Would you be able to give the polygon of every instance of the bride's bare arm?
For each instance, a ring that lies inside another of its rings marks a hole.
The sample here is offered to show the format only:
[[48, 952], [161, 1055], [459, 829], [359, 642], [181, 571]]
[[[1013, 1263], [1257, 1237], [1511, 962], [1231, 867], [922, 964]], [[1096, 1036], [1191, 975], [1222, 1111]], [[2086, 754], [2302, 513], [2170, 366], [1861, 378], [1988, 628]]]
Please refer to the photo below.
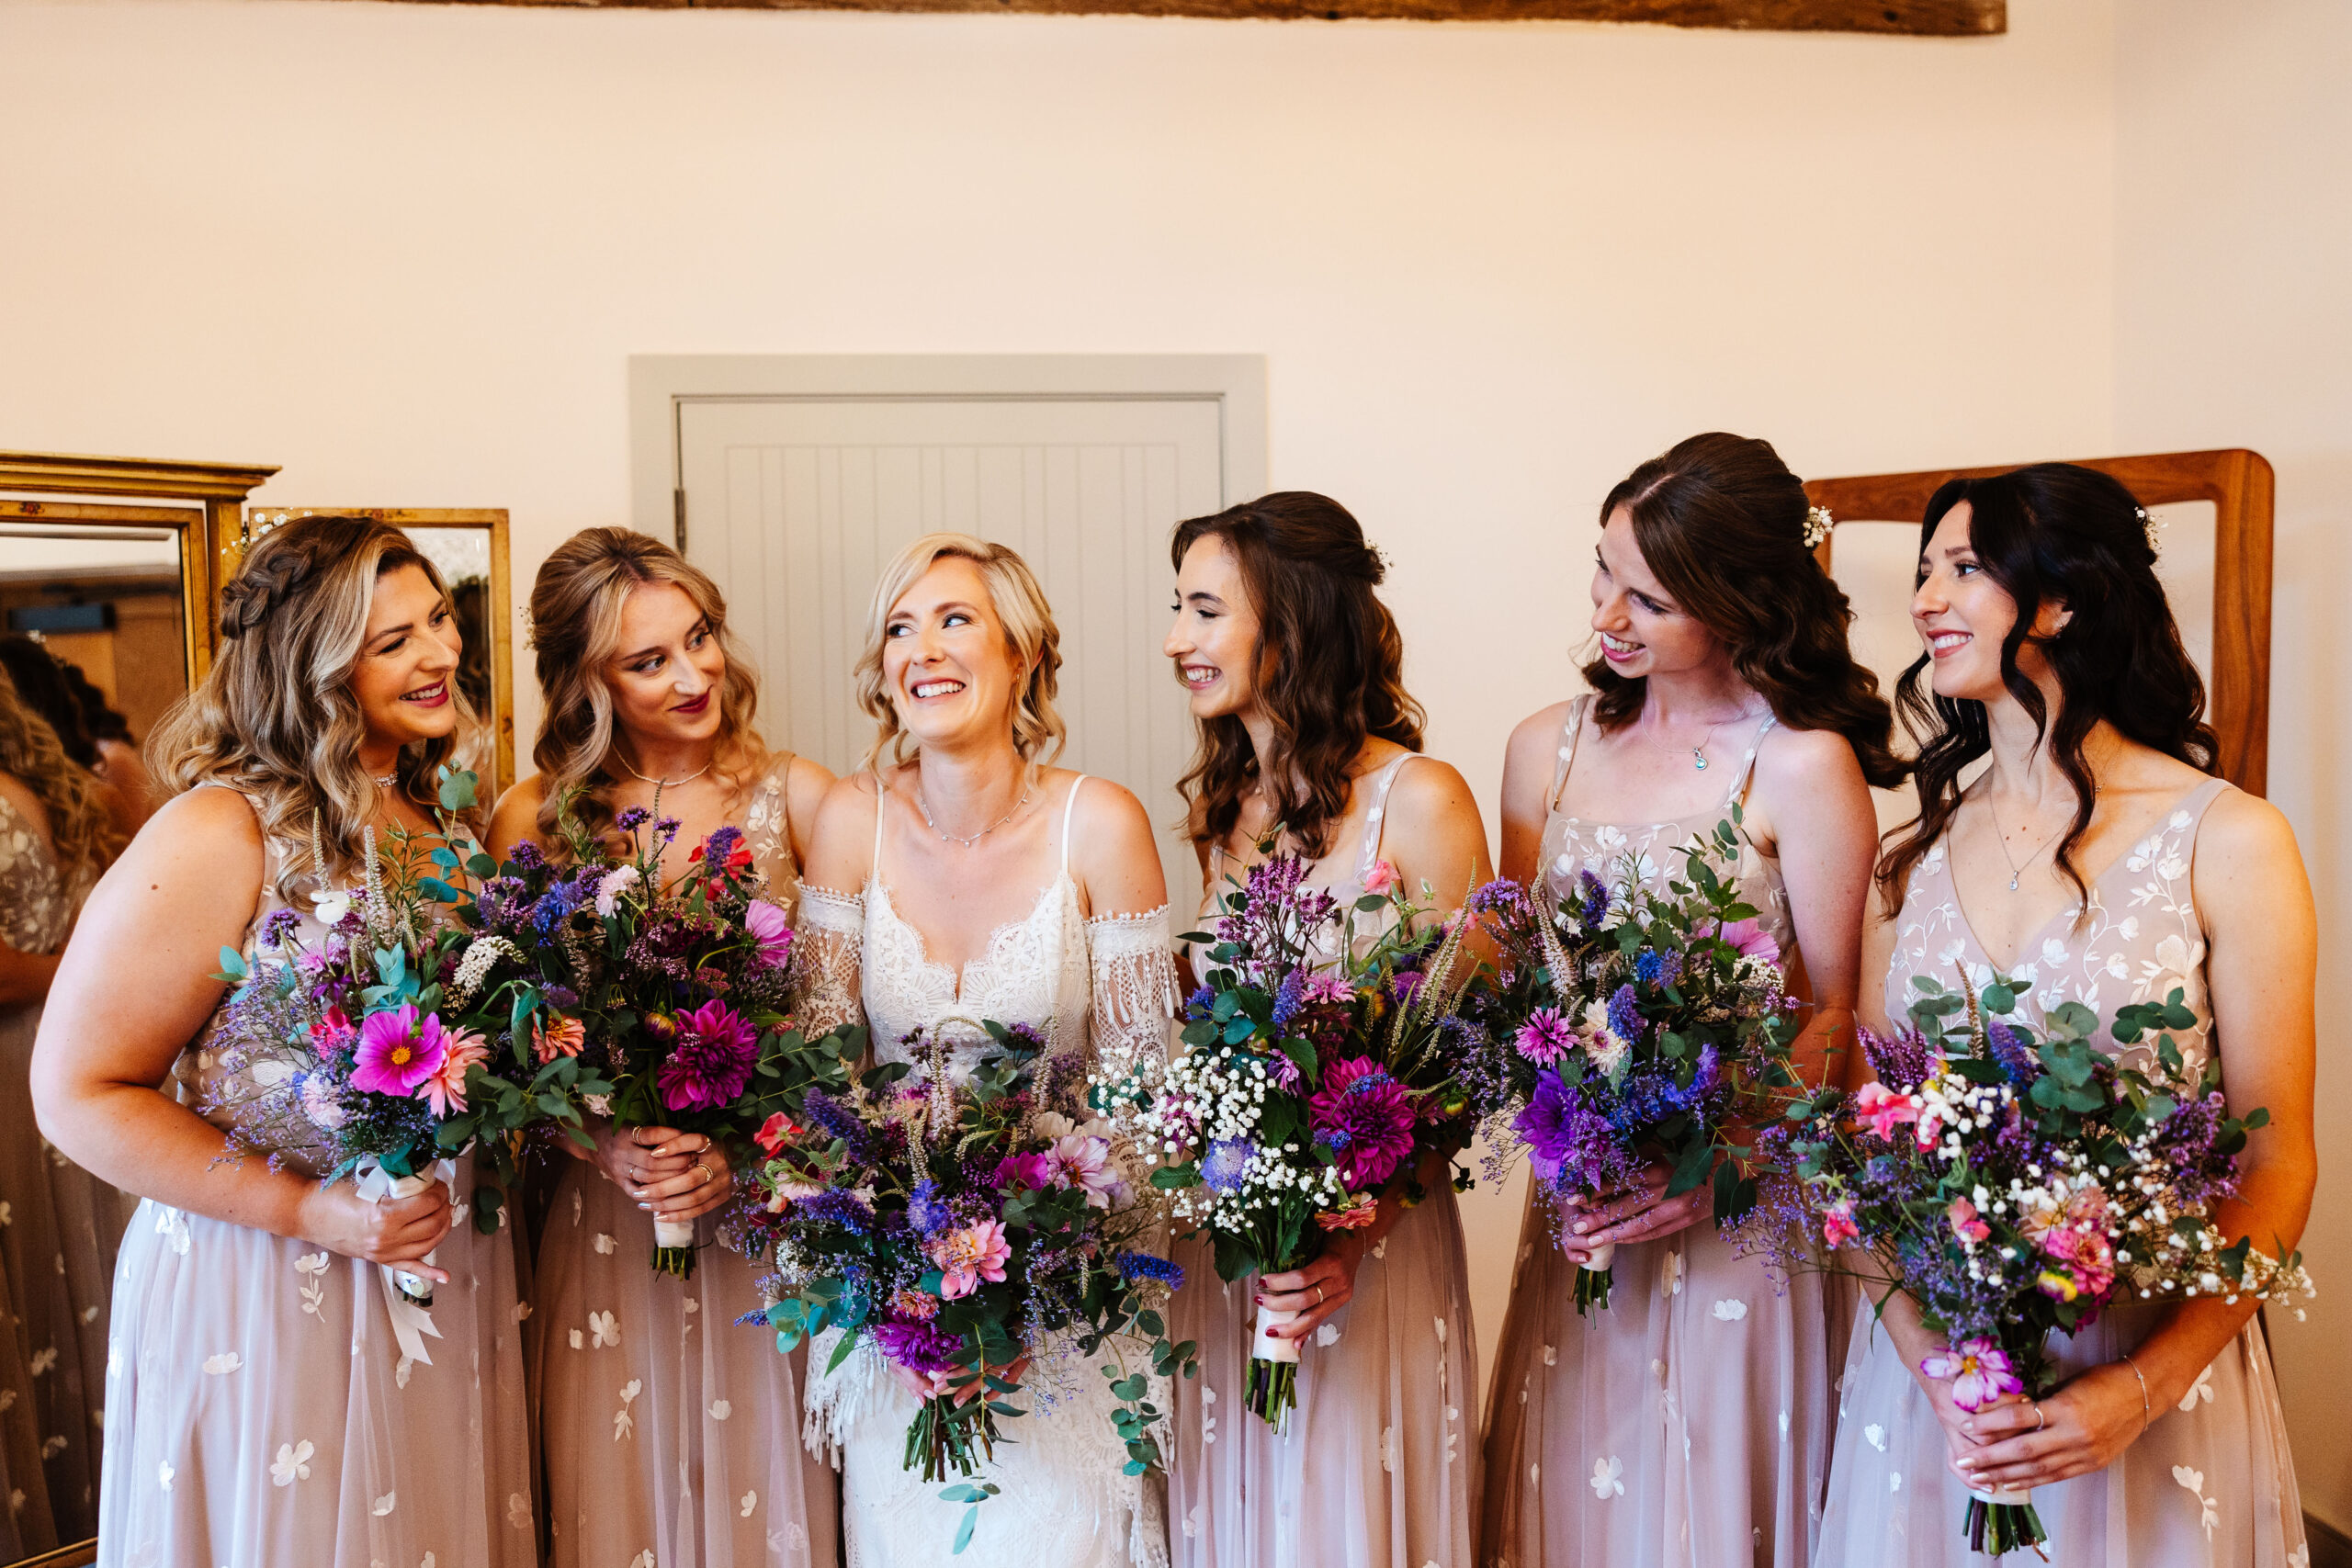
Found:
[[[450, 1206], [440, 1190], [406, 1201], [376, 1204], [358, 1200], [346, 1182], [329, 1188], [296, 1172], [271, 1169], [265, 1158], [225, 1159], [225, 1135], [160, 1090], [181, 1048], [202, 1028], [221, 998], [219, 949], [241, 947], [258, 900], [266, 863], [260, 829], [250, 806], [230, 790], [190, 791], [163, 807], [101, 881], [85, 905], [51, 989], [31, 1065], [32, 1093], [40, 1131], [70, 1159], [124, 1190], [208, 1217], [316, 1243], [349, 1256], [404, 1263], [422, 1258], [448, 1229]], [[415, 1271], [441, 1280], [440, 1270], [419, 1265]]]

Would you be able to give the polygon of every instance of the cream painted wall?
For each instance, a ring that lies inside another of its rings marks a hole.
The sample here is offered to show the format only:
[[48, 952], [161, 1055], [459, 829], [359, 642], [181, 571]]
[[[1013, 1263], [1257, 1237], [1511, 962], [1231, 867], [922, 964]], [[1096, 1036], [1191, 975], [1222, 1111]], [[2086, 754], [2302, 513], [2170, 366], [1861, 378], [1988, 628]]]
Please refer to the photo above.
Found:
[[[518, 581], [570, 530], [627, 517], [625, 355], [646, 352], [1262, 352], [1270, 357], [1273, 481], [1329, 491], [1357, 509], [1396, 564], [1392, 584], [1438, 752], [1463, 766], [1489, 814], [1511, 723], [1571, 688], [1594, 506], [1632, 464], [1705, 427], [1768, 434], [1802, 473], [1849, 472], [2101, 451], [2114, 445], [2113, 18], [2108, 0], [2017, 0], [2007, 37], [1962, 41], [1534, 25], [1438, 27], [246, 4], [19, 3], [0, 7], [0, 446], [282, 462], [265, 502], [511, 507]], [[1516, 1207], [1488, 1195], [1470, 1207], [1482, 1340], [1493, 1344], [1515, 1235]], [[2226, 438], [2183, 419], [2180, 441]]]
[[2291, 818], [2316, 889], [2321, 920], [2321, 1188], [2303, 1247], [2322, 1292], [2303, 1324], [2275, 1311], [2269, 1318], [2305, 1509], [2352, 1533], [2352, 1427], [2343, 1397], [2352, 1375], [2352, 1144], [2344, 1132], [2352, 1080], [2338, 999], [2351, 994], [2352, 834], [2346, 832], [2346, 727], [2352, 724], [2352, 644], [2344, 605], [2352, 580], [2352, 110], [2342, 87], [2352, 68], [2352, 11], [2330, 0], [2270, 0], [2218, 9], [2193, 0], [2138, 0], [2118, 10], [2117, 339], [2116, 441], [2129, 450], [2244, 444], [2267, 453], [2278, 471], [2270, 796]]

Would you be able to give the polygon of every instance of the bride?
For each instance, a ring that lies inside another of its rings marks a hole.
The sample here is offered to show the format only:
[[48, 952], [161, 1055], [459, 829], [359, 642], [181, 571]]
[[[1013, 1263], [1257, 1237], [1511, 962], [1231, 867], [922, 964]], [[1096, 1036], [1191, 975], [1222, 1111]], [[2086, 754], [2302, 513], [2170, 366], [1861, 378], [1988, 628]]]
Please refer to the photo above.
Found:
[[[798, 963], [804, 984], [803, 1024], [815, 1030], [863, 1019], [880, 1061], [911, 1060], [903, 1042], [920, 1029], [950, 1044], [950, 1071], [967, 1074], [988, 1041], [980, 1021], [1033, 1025], [1056, 1047], [1097, 1055], [1164, 1051], [1175, 988], [1164, 882], [1150, 822], [1138, 800], [1123, 787], [1046, 764], [1064, 737], [1055, 706], [1059, 635], [1032, 572], [1012, 549], [956, 534], [933, 534], [910, 544], [883, 572], [870, 610], [868, 647], [857, 669], [860, 702], [879, 726], [864, 771], [833, 785], [821, 808], [804, 885]], [[1164, 1499], [1148, 1478], [1125, 1475], [1125, 1451], [1106, 1417], [1112, 1399], [1090, 1359], [1047, 1352], [1026, 1374], [1025, 1407], [979, 1479], [999, 1484], [963, 1557], [979, 1568], [1067, 1568], [1167, 1563]], [[892, 1568], [946, 1562], [964, 1511], [900, 1462], [916, 1399], [864, 1350], [808, 1389], [809, 1439], [840, 1454], [848, 1568]], [[812, 1374], [830, 1351], [822, 1341], [811, 1353]]]

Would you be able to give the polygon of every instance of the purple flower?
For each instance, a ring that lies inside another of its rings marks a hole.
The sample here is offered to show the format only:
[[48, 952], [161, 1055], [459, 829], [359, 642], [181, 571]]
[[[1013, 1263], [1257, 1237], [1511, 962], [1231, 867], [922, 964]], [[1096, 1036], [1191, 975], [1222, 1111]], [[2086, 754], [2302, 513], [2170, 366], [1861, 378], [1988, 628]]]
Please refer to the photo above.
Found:
[[963, 1365], [963, 1337], [940, 1328], [934, 1321], [890, 1322], [875, 1325], [873, 1331], [876, 1345], [890, 1360], [918, 1374], [933, 1375], [954, 1372]]
[[908, 1221], [918, 1232], [927, 1236], [955, 1227], [958, 1222], [952, 1209], [940, 1199], [936, 1180], [927, 1177], [917, 1182], [910, 1193], [907, 1208]]
[[1357, 998], [1353, 986], [1342, 976], [1329, 972], [1319, 972], [1308, 978], [1302, 999], [1306, 1006], [1341, 1005], [1351, 1006]]
[[837, 1225], [859, 1236], [870, 1235], [875, 1226], [874, 1212], [853, 1192], [840, 1189], [829, 1188], [814, 1195], [798, 1201], [796, 1205], [802, 1222], [823, 1225]]
[[1125, 1249], [1114, 1257], [1114, 1265], [1122, 1278], [1130, 1280], [1146, 1280], [1168, 1284], [1171, 1289], [1182, 1288], [1185, 1270], [1178, 1264], [1155, 1255]]
[[1238, 1190], [1247, 1172], [1253, 1152], [1252, 1146], [1243, 1139], [1225, 1139], [1212, 1144], [1202, 1159], [1200, 1168], [1203, 1181], [1213, 1190], [1229, 1195]]
[[705, 864], [713, 867], [724, 866], [742, 837], [740, 829], [729, 825], [722, 825], [709, 835], [705, 841], [703, 859]]
[[1994, 1021], [1987, 1023], [1986, 1037], [1991, 1056], [2013, 1089], [2024, 1089], [2041, 1074], [2041, 1066], [2036, 1053], [2018, 1032], [2004, 1022]]
[[1394, 975], [1392, 980], [1392, 992], [1399, 1004], [1409, 1004], [1427, 977], [1419, 970], [1400, 970]]
[[1554, 1066], [1577, 1042], [1573, 1031], [1566, 1017], [1556, 1008], [1535, 1009], [1517, 1032], [1514, 1044], [1520, 1055], [1540, 1066]]
[[1283, 976], [1274, 997], [1271, 1015], [1271, 1023], [1277, 1032], [1285, 1027], [1300, 1010], [1304, 1001], [1305, 983], [1302, 970], [1293, 969]]
[[732, 1104], [741, 1095], [758, 1058], [758, 1033], [752, 1025], [723, 1002], [712, 1001], [697, 1010], [678, 1015], [678, 1038], [656, 1077], [664, 1105], [672, 1111], [718, 1110]]
[[1607, 1010], [1610, 1031], [1630, 1044], [1640, 1041], [1644, 1028], [1644, 1021], [1638, 1010], [1634, 987], [1630, 983], [1620, 986], [1609, 1001]]
[[1678, 952], [1645, 949], [1635, 956], [1635, 976], [1641, 982], [1662, 989], [1671, 987], [1679, 981], [1681, 972], [1681, 954]]
[[1874, 1074], [1886, 1087], [1906, 1090], [1916, 1089], [1928, 1076], [1934, 1055], [1924, 1036], [1915, 1030], [1901, 1030], [1890, 1036], [1882, 1036], [1865, 1028], [1858, 1031], [1859, 1042]]
[[989, 1184], [1000, 1190], [1042, 1190], [1048, 1184], [1052, 1174], [1052, 1161], [1046, 1154], [1040, 1152], [1008, 1155], [999, 1161]]
[[682, 826], [681, 820], [673, 817], [663, 817], [653, 821], [654, 831], [666, 840], [674, 838]]
[[1474, 914], [1509, 917], [1525, 915], [1527, 905], [1525, 890], [1517, 883], [1506, 878], [1497, 878], [1471, 891], [1464, 906]]
[[1408, 1093], [1380, 1064], [1363, 1056], [1333, 1062], [1325, 1070], [1321, 1089], [1309, 1100], [1309, 1121], [1318, 1138], [1339, 1153], [1341, 1179], [1351, 1191], [1381, 1187], [1411, 1154], [1417, 1115]]
[[1641, 1163], [1623, 1144], [1608, 1120], [1596, 1112], [1553, 1071], [1539, 1073], [1534, 1092], [1514, 1123], [1514, 1129], [1529, 1145], [1535, 1175], [1556, 1190], [1606, 1191], [1638, 1174]]
[[289, 908], [280, 908], [270, 912], [263, 921], [260, 935], [261, 945], [270, 948], [283, 947], [300, 930], [302, 917], [298, 911]]
[[526, 873], [543, 868], [547, 863], [543, 853], [535, 842], [526, 838], [517, 841], [508, 853], [507, 860], [520, 871]]
[[1588, 930], [1597, 930], [1608, 914], [1610, 901], [1607, 887], [1589, 867], [1580, 872], [1577, 886], [1577, 908], [1576, 913], [1579, 925]]
[[616, 828], [623, 833], [633, 833], [650, 819], [650, 814], [645, 807], [632, 807], [620, 811], [616, 819]]

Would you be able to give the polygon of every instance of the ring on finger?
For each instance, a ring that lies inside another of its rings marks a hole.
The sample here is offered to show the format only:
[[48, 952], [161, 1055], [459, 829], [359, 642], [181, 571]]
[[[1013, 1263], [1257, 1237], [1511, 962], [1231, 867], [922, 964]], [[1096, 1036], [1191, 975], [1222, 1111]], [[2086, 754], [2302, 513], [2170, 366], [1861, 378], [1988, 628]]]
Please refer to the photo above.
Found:
[[697, 1160], [693, 1168], [701, 1174], [701, 1180], [697, 1183], [697, 1187], [707, 1183], [712, 1178], [712, 1173], [704, 1162]]
[[1318, 1308], [1325, 1303], [1325, 1287], [1318, 1283], [1317, 1286]]
[[2037, 1425], [2034, 1430], [2038, 1433], [2044, 1429], [2046, 1426], [2046, 1416], [2039, 1403], [2035, 1402], [2032, 1406], [2037, 1417]]

